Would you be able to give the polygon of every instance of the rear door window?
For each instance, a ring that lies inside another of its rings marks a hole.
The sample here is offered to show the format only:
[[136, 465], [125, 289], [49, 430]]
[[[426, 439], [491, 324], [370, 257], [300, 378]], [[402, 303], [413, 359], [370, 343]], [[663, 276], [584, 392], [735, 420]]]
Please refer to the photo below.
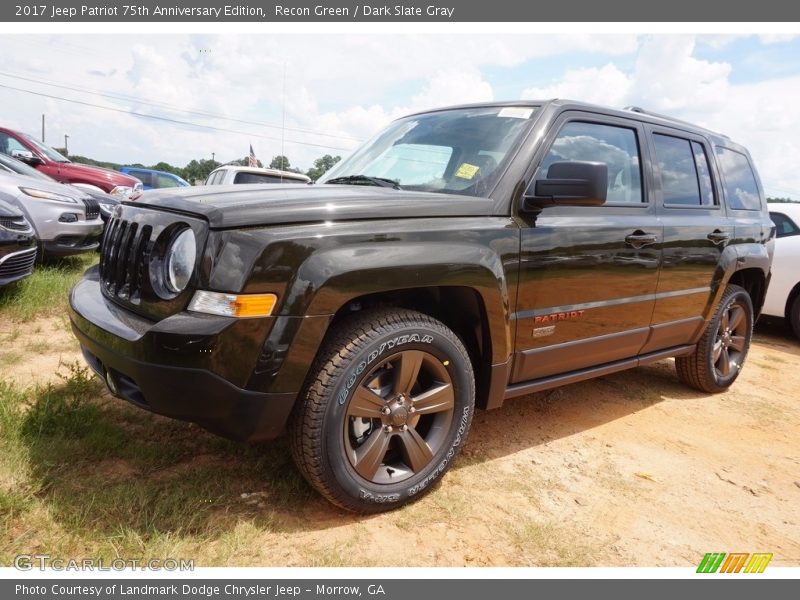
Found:
[[739, 152], [718, 146], [716, 152], [723, 174], [727, 201], [730, 208], [741, 210], [761, 210], [761, 199], [755, 175], [749, 161], [745, 155]]
[[703, 145], [695, 141], [663, 134], [653, 134], [656, 161], [660, 178], [664, 205], [691, 206], [713, 206], [716, 202], [707, 156]]

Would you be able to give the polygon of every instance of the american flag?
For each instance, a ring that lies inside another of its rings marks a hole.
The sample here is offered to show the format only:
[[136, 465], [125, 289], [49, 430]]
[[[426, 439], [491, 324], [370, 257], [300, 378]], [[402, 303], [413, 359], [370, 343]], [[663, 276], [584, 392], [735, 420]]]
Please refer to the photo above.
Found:
[[251, 143], [250, 148], [248, 162], [248, 166], [251, 167], [257, 167], [258, 165], [258, 161], [253, 149], [252, 145]]

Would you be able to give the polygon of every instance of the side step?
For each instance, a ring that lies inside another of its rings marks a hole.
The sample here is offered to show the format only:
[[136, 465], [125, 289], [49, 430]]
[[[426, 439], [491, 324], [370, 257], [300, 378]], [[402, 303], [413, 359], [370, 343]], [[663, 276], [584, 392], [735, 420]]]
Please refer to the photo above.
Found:
[[578, 382], [648, 364], [672, 357], [688, 355], [695, 351], [695, 344], [690, 344], [659, 351], [633, 358], [618, 361], [567, 373], [544, 378], [528, 382], [524, 382], [508, 386], [505, 391], [504, 400], [554, 388], [564, 385]]

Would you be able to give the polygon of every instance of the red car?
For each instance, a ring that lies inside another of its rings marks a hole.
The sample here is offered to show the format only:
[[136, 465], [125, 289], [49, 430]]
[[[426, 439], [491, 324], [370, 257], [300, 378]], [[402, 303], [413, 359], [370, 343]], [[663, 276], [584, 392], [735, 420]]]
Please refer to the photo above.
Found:
[[0, 127], [0, 152], [18, 159], [36, 168], [59, 182], [72, 184], [81, 187], [103, 191], [123, 200], [142, 190], [142, 182], [135, 178], [117, 171], [89, 165], [74, 163], [56, 151], [30, 135], [5, 128]]

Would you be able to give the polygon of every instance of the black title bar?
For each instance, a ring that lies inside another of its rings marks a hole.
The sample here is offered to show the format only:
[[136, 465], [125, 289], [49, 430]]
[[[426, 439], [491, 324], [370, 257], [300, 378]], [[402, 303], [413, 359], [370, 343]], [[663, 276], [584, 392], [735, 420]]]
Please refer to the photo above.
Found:
[[800, 3], [783, 0], [763, 0], [753, 3], [737, 3], [709, 0], [672, 0], [668, 2], [647, 2], [640, 0], [573, 0], [567, 3], [548, 0], [405, 0], [401, 3], [363, 2], [356, 0], [290, 0], [277, 2], [221, 0], [95, 0], [11, 0], [0, 5], [0, 22], [347, 22], [658, 22], [790, 22], [800, 20]]

